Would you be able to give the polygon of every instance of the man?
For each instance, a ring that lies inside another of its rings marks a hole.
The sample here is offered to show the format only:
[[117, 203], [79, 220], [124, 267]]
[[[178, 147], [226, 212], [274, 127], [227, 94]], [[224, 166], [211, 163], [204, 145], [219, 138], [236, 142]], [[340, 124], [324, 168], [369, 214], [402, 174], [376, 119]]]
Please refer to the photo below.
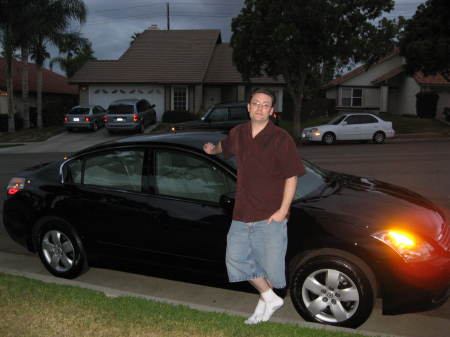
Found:
[[286, 131], [274, 125], [269, 119], [274, 110], [275, 96], [269, 90], [259, 89], [252, 94], [248, 108], [250, 119], [248, 123], [238, 125], [231, 130], [228, 137], [216, 145], [209, 143], [204, 144], [204, 151], [212, 155], [222, 153], [226, 159], [234, 155], [237, 163], [237, 187], [233, 218], [227, 238], [226, 263], [230, 282], [249, 281], [261, 294], [254, 313], [244, 322], [247, 324], [255, 324], [269, 320], [273, 313], [284, 304], [283, 299], [276, 295], [272, 288], [282, 288], [286, 287], [285, 272], [285, 257], [287, 245], [287, 220], [290, 206], [296, 191], [297, 177], [303, 175], [305, 171], [298, 154], [294, 141]]

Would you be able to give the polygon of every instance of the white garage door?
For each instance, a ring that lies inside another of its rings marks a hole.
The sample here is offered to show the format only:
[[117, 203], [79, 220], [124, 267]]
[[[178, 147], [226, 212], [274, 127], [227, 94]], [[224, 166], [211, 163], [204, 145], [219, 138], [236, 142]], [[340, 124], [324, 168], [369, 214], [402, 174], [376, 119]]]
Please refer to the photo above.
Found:
[[91, 85], [89, 88], [89, 104], [100, 105], [106, 109], [109, 105], [112, 102], [119, 99], [127, 99], [131, 98], [140, 99], [147, 99], [151, 104], [155, 104], [155, 110], [157, 114], [157, 119], [161, 120], [164, 109], [164, 87], [160, 86], [142, 85]]

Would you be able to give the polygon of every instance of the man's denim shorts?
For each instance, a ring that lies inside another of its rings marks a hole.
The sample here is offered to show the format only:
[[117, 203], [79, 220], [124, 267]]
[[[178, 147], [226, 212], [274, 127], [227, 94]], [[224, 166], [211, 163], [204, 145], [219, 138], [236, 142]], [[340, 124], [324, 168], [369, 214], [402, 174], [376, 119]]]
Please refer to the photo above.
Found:
[[273, 221], [269, 225], [267, 220], [247, 223], [233, 220], [228, 233], [227, 239], [226, 262], [229, 280], [231, 282], [235, 282], [246, 281], [262, 277], [267, 278], [274, 288], [283, 288], [286, 286], [285, 265], [285, 258], [287, 246], [287, 220], [280, 222]]

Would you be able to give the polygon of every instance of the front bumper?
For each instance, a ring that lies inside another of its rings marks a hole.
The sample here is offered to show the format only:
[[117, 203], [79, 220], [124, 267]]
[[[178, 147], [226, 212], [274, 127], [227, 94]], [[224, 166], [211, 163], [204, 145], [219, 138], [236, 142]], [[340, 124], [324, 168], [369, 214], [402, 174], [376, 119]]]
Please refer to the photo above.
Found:
[[306, 142], [310, 142], [318, 141], [318, 142], [322, 141], [322, 134], [320, 133], [313, 133], [310, 131], [303, 131], [301, 137], [301, 141]]

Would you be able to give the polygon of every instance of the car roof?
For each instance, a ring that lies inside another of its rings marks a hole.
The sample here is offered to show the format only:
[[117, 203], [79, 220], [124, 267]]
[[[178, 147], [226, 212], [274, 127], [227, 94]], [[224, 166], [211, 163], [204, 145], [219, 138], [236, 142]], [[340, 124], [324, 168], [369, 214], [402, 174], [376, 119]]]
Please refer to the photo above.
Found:
[[249, 102], [237, 102], [233, 103], [224, 103], [216, 104], [213, 106], [214, 108], [219, 107], [227, 107], [240, 106], [244, 106], [246, 107], [248, 103]]
[[134, 104], [142, 99], [138, 99], [132, 98], [130, 99], [122, 99], [116, 100], [110, 103], [110, 105], [117, 104]]
[[376, 114], [372, 112], [341, 112], [343, 113], [339, 113], [339, 115], [375, 115], [376, 117]]
[[84, 105], [78, 105], [71, 108], [71, 109], [78, 108], [91, 108], [97, 106], [97, 105], [86, 104]]
[[204, 144], [208, 142], [216, 144], [227, 136], [227, 132], [223, 130], [210, 130], [206, 131], [200, 130], [191, 130], [189, 131], [185, 131], [155, 134], [141, 135], [130, 136], [98, 144], [75, 153], [74, 156], [99, 150], [124, 146], [157, 144], [162, 145], [177, 145], [183, 147], [190, 147], [198, 150], [202, 150]]

